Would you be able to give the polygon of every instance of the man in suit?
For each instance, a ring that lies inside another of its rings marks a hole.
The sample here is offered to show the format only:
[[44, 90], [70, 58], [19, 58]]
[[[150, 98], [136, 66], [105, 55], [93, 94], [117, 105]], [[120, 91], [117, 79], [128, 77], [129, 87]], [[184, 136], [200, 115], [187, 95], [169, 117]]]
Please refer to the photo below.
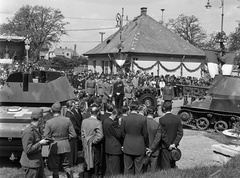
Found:
[[103, 128], [105, 139], [105, 146], [106, 166], [106, 175], [113, 175], [120, 174], [121, 168], [121, 157], [122, 153], [121, 146], [121, 140], [120, 142], [121, 136], [121, 130], [116, 120], [118, 114], [118, 110], [116, 109], [115, 108], [110, 116], [111, 117], [106, 118], [103, 123]]
[[91, 116], [88, 118], [83, 120], [82, 125], [81, 131], [82, 143], [83, 143], [84, 159], [85, 161], [83, 166], [84, 172], [84, 178], [91, 177], [98, 177], [99, 175], [99, 170], [101, 155], [101, 142], [103, 138], [102, 122], [97, 119], [99, 108], [95, 105], [94, 105], [90, 107]]
[[138, 103], [136, 102], [132, 102], [130, 106], [131, 113], [127, 116], [121, 121], [121, 126], [122, 134], [124, 138], [123, 146], [124, 158], [124, 174], [139, 174], [143, 173], [144, 158], [145, 150], [147, 142], [147, 131], [146, 122], [147, 122], [145, 117], [137, 113], [138, 107]]
[[31, 118], [31, 122], [29, 126], [23, 131], [22, 140], [23, 151], [21, 157], [20, 162], [25, 173], [25, 178], [30, 178], [34, 177], [39, 178], [44, 178], [46, 177], [44, 171], [44, 164], [41, 153], [42, 145], [46, 145], [49, 141], [45, 139], [42, 139], [41, 135], [39, 131], [39, 121], [43, 116], [43, 111], [40, 109], [35, 109], [32, 113]]
[[156, 135], [152, 144], [150, 147], [150, 151], [156, 150], [157, 145], [160, 143], [160, 149], [161, 147], [160, 156], [160, 165], [162, 169], [176, 168], [176, 163], [175, 161], [171, 159], [171, 150], [176, 148], [179, 144], [183, 136], [183, 129], [180, 117], [172, 114], [171, 112], [172, 108], [172, 102], [168, 101], [169, 102], [164, 102], [162, 108], [165, 113], [165, 115], [159, 119], [159, 124]]
[[50, 145], [50, 147], [48, 159], [48, 164], [47, 162], [48, 167], [53, 173], [53, 178], [59, 178], [59, 174], [58, 174], [60, 167], [61, 166], [62, 166], [67, 175], [67, 178], [73, 178], [73, 174], [69, 164], [69, 153], [71, 150], [69, 140], [76, 138], [77, 135], [75, 131], [72, 123], [70, 119], [61, 115], [61, 105], [58, 101], [52, 105], [53, 117], [54, 115], [54, 117], [46, 122], [44, 133], [44, 137], [53, 139], [53, 141]]
[[122, 105], [123, 107], [124, 90], [124, 85], [120, 77], [118, 75], [117, 77], [117, 81], [114, 83], [113, 88], [113, 96], [115, 99], [115, 105], [117, 109], [121, 109]]
[[78, 152], [78, 147], [77, 139], [80, 135], [81, 131], [81, 127], [80, 123], [78, 119], [75, 115], [73, 111], [74, 109], [74, 101], [72, 100], [70, 100], [66, 102], [67, 112], [66, 110], [65, 117], [71, 118], [70, 119], [73, 125], [75, 131], [77, 135], [77, 137], [76, 138], [72, 138], [70, 141], [71, 152], [69, 154], [69, 159], [70, 164], [71, 168], [72, 166], [77, 164]]
[[[153, 117], [154, 113], [154, 108], [151, 106], [147, 108], [147, 122], [148, 138], [148, 148], [150, 147], [153, 142], [153, 141], [155, 137], [158, 126], [158, 122], [155, 121]], [[157, 145], [156, 151], [153, 152], [150, 157], [150, 168], [151, 172], [156, 172], [156, 171], [158, 167], [158, 163], [159, 149], [159, 145]]]

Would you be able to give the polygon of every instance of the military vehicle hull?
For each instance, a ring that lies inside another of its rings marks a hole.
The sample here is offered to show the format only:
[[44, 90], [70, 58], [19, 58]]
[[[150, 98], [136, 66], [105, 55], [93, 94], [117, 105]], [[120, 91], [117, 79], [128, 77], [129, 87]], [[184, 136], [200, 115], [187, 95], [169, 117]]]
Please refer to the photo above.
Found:
[[8, 78], [4, 85], [0, 90], [0, 156], [8, 156], [12, 160], [14, 160], [21, 155], [22, 149], [22, 144], [21, 139], [23, 130], [30, 124], [31, 120], [31, 114], [34, 108], [39, 108], [43, 109], [45, 115], [50, 109], [51, 105], [57, 101], [64, 105], [68, 100], [77, 98], [66, 76], [62, 76], [60, 72], [46, 71], [33, 71], [30, 73], [25, 73], [19, 72], [11, 74]]
[[213, 83], [207, 92], [207, 96], [203, 99], [199, 101], [196, 101], [189, 105], [182, 106], [178, 114], [181, 115], [183, 123], [190, 125], [194, 125], [200, 130], [205, 130], [209, 128], [214, 128], [217, 132], [221, 132], [224, 130], [232, 127], [234, 123], [240, 120], [240, 78], [236, 77], [219, 75], [214, 78]]

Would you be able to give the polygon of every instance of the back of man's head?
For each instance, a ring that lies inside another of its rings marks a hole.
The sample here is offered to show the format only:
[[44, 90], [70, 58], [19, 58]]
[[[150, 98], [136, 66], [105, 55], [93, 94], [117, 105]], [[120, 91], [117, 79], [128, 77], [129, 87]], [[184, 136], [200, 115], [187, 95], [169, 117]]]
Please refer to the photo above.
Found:
[[149, 106], [147, 109], [147, 115], [154, 115], [154, 110], [153, 106]]
[[130, 105], [130, 110], [133, 111], [137, 111], [138, 109], [138, 103], [135, 101], [133, 101]]
[[94, 106], [91, 106], [90, 113], [91, 111], [91, 114], [96, 116], [98, 114], [99, 110], [97, 106], [96, 105], [92, 105]]
[[172, 109], [172, 102], [170, 101], [165, 101], [162, 106], [162, 108], [163, 108], [165, 112], [171, 111]]
[[112, 112], [114, 109], [115, 108], [113, 104], [111, 103], [107, 103], [106, 106], [106, 111], [108, 112]]

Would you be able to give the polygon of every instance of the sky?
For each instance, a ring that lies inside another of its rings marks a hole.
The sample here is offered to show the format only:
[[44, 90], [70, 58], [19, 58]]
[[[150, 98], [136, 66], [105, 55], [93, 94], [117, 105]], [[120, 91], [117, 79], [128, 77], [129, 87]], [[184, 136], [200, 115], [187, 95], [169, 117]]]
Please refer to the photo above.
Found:
[[0, 24], [7, 23], [7, 18], [11, 19], [20, 8], [25, 5], [40, 5], [46, 7], [51, 7], [55, 9], [59, 9], [65, 17], [65, 21], [69, 22], [69, 25], [65, 26], [68, 34], [61, 37], [61, 42], [53, 46], [53, 48], [58, 47], [69, 48], [74, 49], [74, 44], [76, 44], [78, 54], [82, 54], [98, 45], [101, 41], [101, 36], [98, 32], [104, 32], [103, 39], [105, 39], [119, 29], [116, 26], [116, 17], [117, 13], [122, 14], [122, 8], [124, 8], [124, 24], [125, 26], [127, 17], [129, 22], [139, 15], [140, 15], [140, 7], [147, 7], [147, 14], [159, 22], [162, 18], [165, 23], [170, 19], [174, 19], [183, 14], [187, 16], [193, 15], [199, 19], [200, 25], [208, 34], [215, 32], [219, 32], [221, 28], [221, 18], [222, 10], [221, 5], [224, 1], [224, 13], [223, 30], [228, 34], [235, 31], [235, 28], [239, 26], [237, 20], [240, 20], [240, 1], [236, 0], [209, 0], [211, 5], [211, 9], [206, 9], [205, 6], [208, 0], [0, 0]]

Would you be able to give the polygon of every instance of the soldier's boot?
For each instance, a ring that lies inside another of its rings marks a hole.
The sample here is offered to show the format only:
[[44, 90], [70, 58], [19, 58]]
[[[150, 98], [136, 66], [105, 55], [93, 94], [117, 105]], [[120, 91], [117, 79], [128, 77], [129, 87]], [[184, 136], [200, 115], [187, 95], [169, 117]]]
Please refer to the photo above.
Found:
[[67, 173], [66, 171], [67, 178], [74, 178], [73, 175], [73, 171], [68, 171]]

